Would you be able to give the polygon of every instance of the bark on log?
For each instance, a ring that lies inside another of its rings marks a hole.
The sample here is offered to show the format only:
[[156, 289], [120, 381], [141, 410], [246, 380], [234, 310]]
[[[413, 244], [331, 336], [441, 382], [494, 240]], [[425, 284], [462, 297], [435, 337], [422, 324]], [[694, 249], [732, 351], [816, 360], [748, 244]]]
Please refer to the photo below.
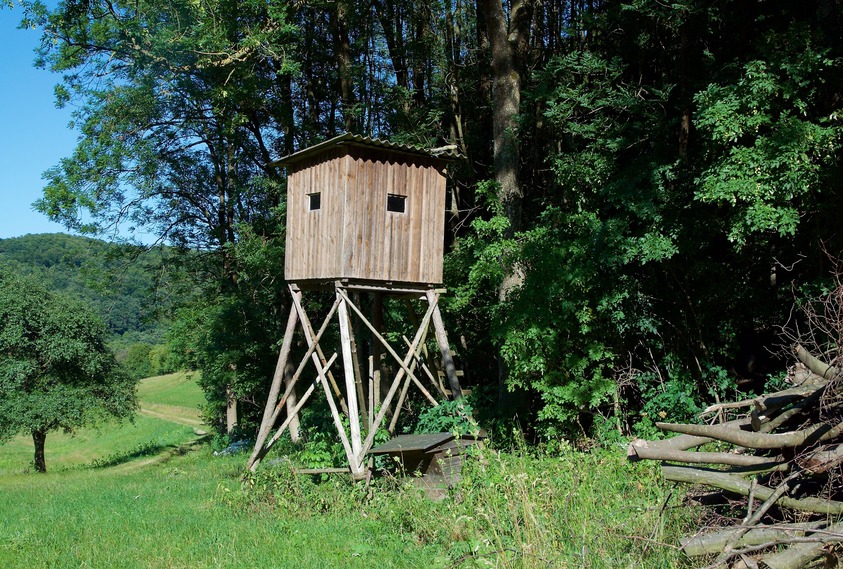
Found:
[[787, 549], [761, 557], [758, 565], [767, 569], [797, 569], [807, 566], [810, 562], [824, 555], [823, 547], [828, 543], [843, 541], [843, 522], [828, 527], [823, 533], [812, 534], [812, 538], [816, 537], [818, 541], [814, 543], [801, 543], [793, 545]]
[[[782, 539], [805, 536], [808, 530], [822, 528], [826, 522], [809, 522], [811, 523], [785, 524], [769, 527], [758, 527], [750, 530], [735, 544], [735, 548], [762, 544]], [[685, 537], [680, 539], [680, 545], [683, 552], [690, 557], [720, 553], [725, 546], [742, 528], [734, 527], [708, 533]]]
[[795, 387], [768, 395], [756, 398], [755, 403], [756, 408], [760, 411], [774, 411], [780, 409], [793, 402], [810, 397], [822, 389], [828, 382], [825, 380], [820, 380], [820, 385], [814, 384]]
[[779, 409], [792, 402], [811, 396], [815, 391], [829, 382], [817, 376], [811, 376], [816, 378], [817, 381], [797, 386], [776, 392], [736, 402], [713, 404], [700, 413], [700, 417], [722, 410], [739, 408], [753, 406], [761, 412]]
[[814, 408], [820, 400], [824, 392], [824, 385], [815, 390], [808, 396], [798, 401], [785, 410], [777, 409], [771, 412], [760, 415], [755, 411], [750, 415], [752, 423], [752, 430], [757, 432], [766, 433], [771, 433], [789, 421], [794, 417], [806, 411]]
[[698, 464], [718, 464], [736, 466], [761, 467], [772, 467], [785, 463], [775, 458], [720, 452], [691, 452], [671, 449], [639, 447], [632, 446], [630, 451], [635, 453], [638, 459], [645, 460], [662, 460]]
[[[713, 440], [710, 437], [689, 435], [680, 435], [672, 438], [655, 441], [648, 441], [641, 439], [636, 439], [632, 441], [628, 447], [627, 458], [631, 461], [636, 461], [638, 456], [634, 449], [644, 447], [654, 449], [688, 450], [688, 449], [700, 446]], [[741, 418], [724, 423], [724, 425], [729, 425], [738, 428], [749, 425], [751, 422], [749, 418]]]
[[799, 344], [795, 344], [794, 349], [797, 356], [808, 369], [815, 374], [825, 379], [830, 380], [841, 374], [841, 370], [839, 368], [832, 366], [821, 361], [814, 356]]
[[[712, 486], [733, 493], [746, 496], [750, 493], [750, 482], [741, 477], [716, 471], [684, 466], [662, 466], [662, 473], [666, 480], [691, 484], [702, 484]], [[803, 498], [799, 499], [782, 496], [778, 502], [781, 506], [797, 510], [823, 514], [843, 515], [843, 502], [814, 498]], [[773, 489], [756, 484], [755, 495], [758, 499], [766, 500], [774, 493]]]
[[805, 458], [799, 458], [798, 461], [807, 470], [814, 474], [822, 473], [829, 469], [843, 462], [843, 445], [838, 445], [829, 449], [821, 450], [811, 453]]
[[778, 434], [772, 434], [740, 430], [726, 425], [703, 425], [656, 423], [657, 427], [662, 430], [697, 436], [703, 436], [749, 448], [760, 449], [777, 449], [800, 446], [810, 442], [816, 442], [837, 437], [843, 432], [843, 422], [833, 426], [825, 424], [816, 425], [806, 429]]

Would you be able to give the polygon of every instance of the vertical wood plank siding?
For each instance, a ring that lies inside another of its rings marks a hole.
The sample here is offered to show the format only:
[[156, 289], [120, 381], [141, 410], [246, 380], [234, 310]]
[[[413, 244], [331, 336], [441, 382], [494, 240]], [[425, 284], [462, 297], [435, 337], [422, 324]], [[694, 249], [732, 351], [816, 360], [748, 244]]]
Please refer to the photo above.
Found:
[[[442, 267], [445, 212], [445, 178], [437, 161], [422, 156], [416, 157], [388, 152], [378, 148], [341, 147], [331, 149], [288, 166], [287, 236], [286, 240], [285, 279], [293, 281], [347, 279], [404, 283], [438, 284], [442, 282]], [[404, 213], [387, 211], [387, 197], [391, 194], [406, 196]], [[321, 192], [321, 209], [309, 211], [309, 193]]]

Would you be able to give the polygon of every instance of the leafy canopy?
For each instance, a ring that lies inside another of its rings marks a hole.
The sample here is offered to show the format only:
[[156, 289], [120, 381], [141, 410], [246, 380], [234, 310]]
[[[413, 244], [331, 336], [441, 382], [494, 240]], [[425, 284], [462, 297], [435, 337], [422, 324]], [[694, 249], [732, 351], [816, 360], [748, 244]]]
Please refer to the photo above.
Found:
[[111, 418], [120, 419], [130, 417], [136, 408], [136, 383], [123, 373], [105, 344], [105, 326], [83, 306], [71, 299], [45, 289], [32, 279], [15, 273], [8, 266], [0, 270], [0, 441], [4, 441], [17, 434], [41, 432], [62, 429], [67, 432]]

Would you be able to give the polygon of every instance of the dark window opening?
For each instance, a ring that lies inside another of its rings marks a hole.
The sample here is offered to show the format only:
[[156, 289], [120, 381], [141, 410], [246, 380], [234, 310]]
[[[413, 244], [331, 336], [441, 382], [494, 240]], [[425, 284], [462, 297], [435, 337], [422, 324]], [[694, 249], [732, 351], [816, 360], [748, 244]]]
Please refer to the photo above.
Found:
[[321, 192], [314, 193], [308, 194], [309, 200], [309, 210], [319, 210], [321, 207]]
[[401, 213], [405, 213], [406, 209], [406, 196], [392, 194], [388, 194], [387, 201], [387, 211]]

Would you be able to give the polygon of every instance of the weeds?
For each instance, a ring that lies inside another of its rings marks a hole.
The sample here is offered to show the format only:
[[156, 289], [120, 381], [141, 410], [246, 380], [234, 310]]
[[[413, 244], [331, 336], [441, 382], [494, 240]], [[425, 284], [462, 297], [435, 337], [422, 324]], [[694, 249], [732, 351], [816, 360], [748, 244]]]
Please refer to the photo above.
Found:
[[[433, 502], [406, 479], [387, 477], [376, 479], [370, 488], [350, 483], [345, 477], [336, 477], [320, 484], [311, 476], [295, 475], [289, 466], [261, 471], [249, 479], [248, 490], [237, 499], [252, 509], [266, 507], [307, 520], [314, 516], [343, 517], [356, 516], [378, 523], [382, 530], [404, 536], [413, 543], [430, 545], [442, 550], [451, 567], [489, 566], [510, 568], [561, 567], [609, 567], [642, 566], [663, 568], [682, 567], [684, 562], [674, 548], [653, 545], [673, 540], [693, 523], [689, 510], [669, 508], [667, 491], [650, 481], [655, 477], [651, 468], [627, 464], [617, 454], [598, 449], [585, 453], [569, 448], [558, 455], [538, 455], [525, 452], [503, 453], [486, 450], [467, 464], [461, 483], [441, 502]], [[636, 540], [631, 536], [650, 536]]]

